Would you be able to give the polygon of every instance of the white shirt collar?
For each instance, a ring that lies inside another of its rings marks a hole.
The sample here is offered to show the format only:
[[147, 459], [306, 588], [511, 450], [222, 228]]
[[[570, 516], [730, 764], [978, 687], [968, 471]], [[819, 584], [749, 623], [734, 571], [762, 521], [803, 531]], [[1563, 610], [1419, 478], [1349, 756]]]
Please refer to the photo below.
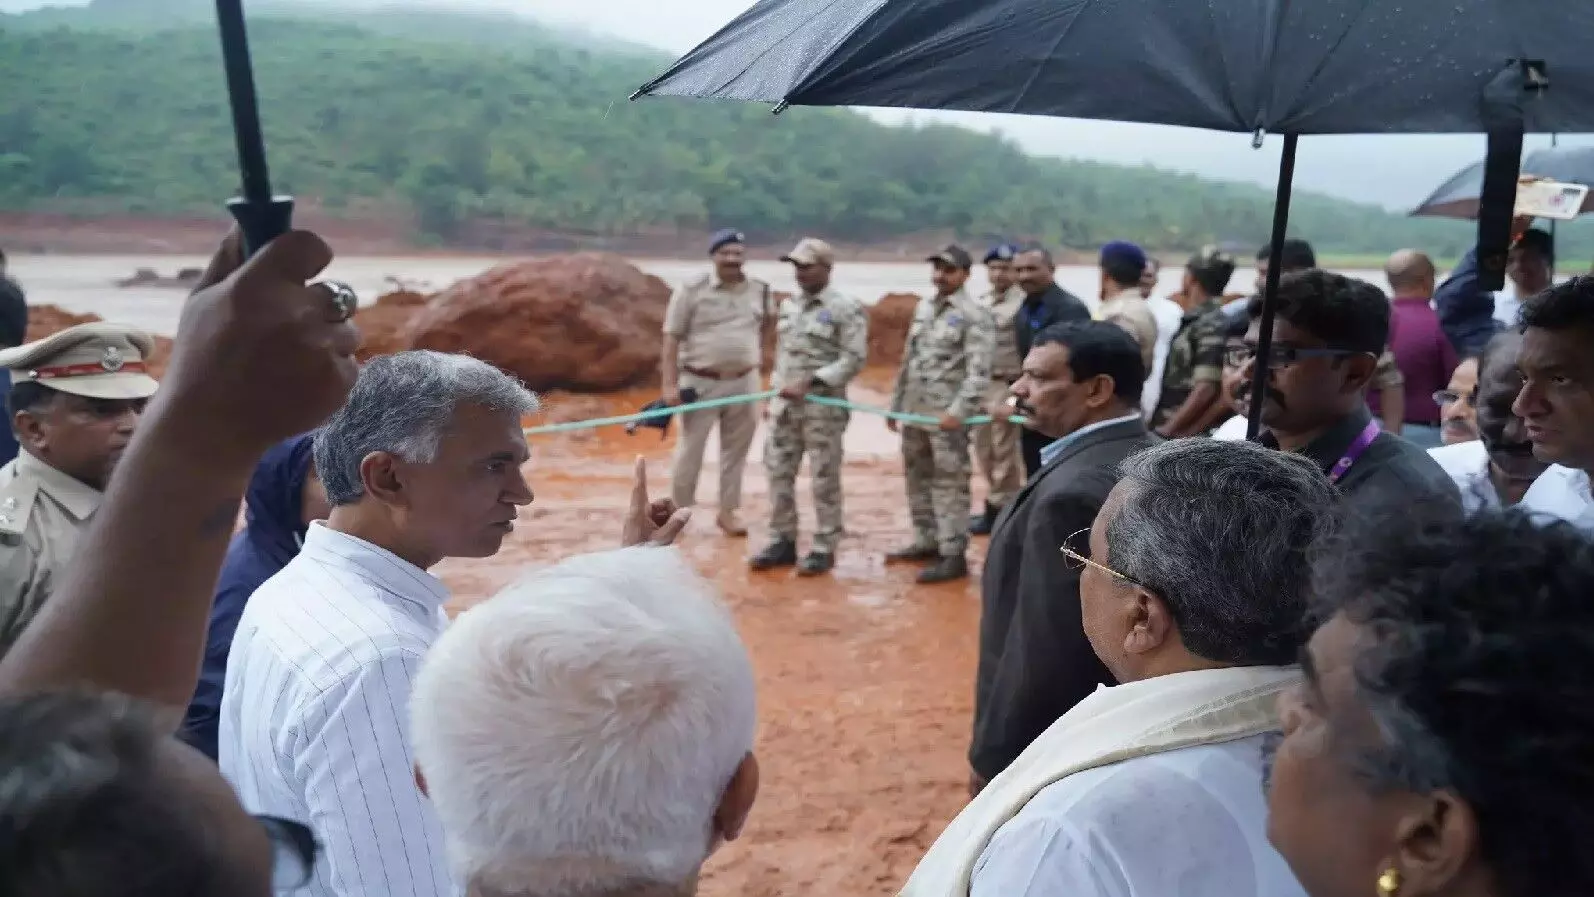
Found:
[[441, 608], [450, 597], [446, 586], [437, 578], [386, 549], [354, 536], [330, 528], [320, 521], [312, 523], [305, 538], [301, 556], [345, 569], [375, 583], [386, 591], [404, 599], [413, 601], [431, 610]]
[[1587, 532], [1594, 532], [1594, 497], [1590, 493], [1590, 479], [1585, 471], [1554, 465], [1540, 475], [1524, 496], [1520, 507], [1528, 511], [1561, 519]]

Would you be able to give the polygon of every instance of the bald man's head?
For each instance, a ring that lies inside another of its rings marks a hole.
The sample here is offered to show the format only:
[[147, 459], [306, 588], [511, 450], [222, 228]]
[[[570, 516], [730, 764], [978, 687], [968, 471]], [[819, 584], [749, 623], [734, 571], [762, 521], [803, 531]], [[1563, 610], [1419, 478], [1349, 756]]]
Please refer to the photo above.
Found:
[[1385, 273], [1396, 296], [1412, 296], [1431, 297], [1436, 287], [1436, 269], [1431, 259], [1425, 254], [1417, 250], [1403, 249], [1392, 254], [1385, 266]]

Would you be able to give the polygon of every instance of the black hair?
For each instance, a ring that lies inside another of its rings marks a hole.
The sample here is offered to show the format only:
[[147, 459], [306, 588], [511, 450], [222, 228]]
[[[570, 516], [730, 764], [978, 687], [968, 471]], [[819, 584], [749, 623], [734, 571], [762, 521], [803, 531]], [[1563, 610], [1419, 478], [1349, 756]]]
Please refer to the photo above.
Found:
[[1594, 275], [1580, 275], [1553, 286], [1525, 300], [1520, 307], [1520, 327], [1524, 330], [1531, 327], [1554, 331], [1582, 329], [1594, 337]]
[[19, 380], [12, 385], [6, 399], [7, 420], [13, 420], [16, 414], [22, 411], [35, 409], [47, 404], [59, 396], [60, 392], [32, 380]]
[[0, 348], [8, 348], [21, 345], [25, 342], [28, 325], [28, 309], [25, 294], [19, 284], [11, 278], [0, 275]]
[[1029, 253], [1037, 253], [1041, 255], [1044, 264], [1049, 268], [1055, 267], [1052, 255], [1049, 250], [1037, 243], [1031, 243], [1021, 247], [1014, 257], [1016, 259], [1017, 255]]
[[1070, 372], [1076, 382], [1103, 375], [1112, 378], [1115, 396], [1129, 404], [1138, 405], [1147, 376], [1140, 346], [1128, 332], [1115, 324], [1093, 321], [1081, 321], [1048, 325], [1035, 336], [1033, 347], [1057, 343], [1067, 348]]
[[0, 851], [0, 880], [8, 897], [211, 897], [241, 893], [239, 871], [225, 856], [211, 824], [213, 815], [184, 793], [162, 765], [160, 752], [170, 739], [146, 707], [124, 696], [82, 693], [46, 693], [0, 700]]
[[1103, 271], [1110, 280], [1119, 285], [1127, 287], [1137, 285], [1146, 269], [1144, 264], [1137, 265], [1130, 259], [1115, 255], [1102, 259], [1100, 266]]
[[1594, 625], [1594, 541], [1565, 523], [1531, 519], [1525, 511], [1482, 511], [1467, 520], [1450, 513], [1363, 519], [1316, 565], [1316, 618], [1342, 613], [1371, 637], [1359, 641], [1353, 668], [1359, 695], [1376, 720], [1386, 743], [1353, 759], [1356, 770], [1374, 787], [1423, 793], [1449, 789], [1469, 804], [1478, 819], [1479, 847], [1486, 867], [1510, 895], [1574, 895], [1594, 892], [1594, 853], [1567, 835], [1594, 824]]
[[[1331, 347], [1381, 355], [1385, 350], [1389, 335], [1391, 310], [1390, 303], [1381, 290], [1367, 282], [1319, 269], [1286, 274], [1281, 280], [1276, 301], [1277, 317], [1313, 335]], [[1251, 299], [1248, 309], [1250, 319], [1261, 318], [1262, 296]]]
[[1204, 266], [1187, 265], [1187, 271], [1204, 292], [1213, 297], [1221, 296], [1227, 288], [1235, 269], [1234, 265], [1230, 263], [1216, 263]]
[[1477, 380], [1480, 388], [1492, 370], [1500, 363], [1509, 363], [1514, 367], [1516, 353], [1520, 346], [1520, 334], [1512, 330], [1502, 330], [1490, 338], [1481, 351], [1460, 360], [1464, 361], [1470, 358], [1477, 363]]
[[[1316, 268], [1317, 264], [1314, 250], [1307, 241], [1299, 239], [1287, 239], [1281, 244], [1280, 261], [1280, 269], [1284, 272], [1290, 272]], [[1257, 253], [1256, 258], [1257, 262], [1270, 261], [1272, 252], [1271, 244], [1266, 244]]]
[[1513, 247], [1531, 250], [1545, 257], [1552, 269], [1555, 261], [1555, 237], [1547, 231], [1537, 228], [1529, 228], [1514, 242]]

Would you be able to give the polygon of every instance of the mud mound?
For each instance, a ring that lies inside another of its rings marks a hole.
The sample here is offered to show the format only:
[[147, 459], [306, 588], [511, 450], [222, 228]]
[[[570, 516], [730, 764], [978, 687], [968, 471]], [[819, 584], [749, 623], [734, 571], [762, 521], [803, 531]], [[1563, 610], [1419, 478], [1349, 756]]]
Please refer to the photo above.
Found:
[[914, 294], [892, 293], [883, 297], [869, 311], [868, 353], [867, 365], [897, 366], [901, 362], [910, 325], [920, 297]]
[[401, 289], [382, 295], [374, 304], [358, 309], [353, 321], [360, 330], [361, 342], [355, 357], [363, 362], [374, 356], [393, 353], [408, 347], [404, 341], [406, 328], [416, 314], [429, 301], [424, 294], [409, 289]]
[[406, 348], [468, 353], [513, 373], [533, 389], [563, 388], [579, 391], [606, 391], [641, 382], [657, 375], [663, 315], [671, 292], [663, 280], [643, 273], [619, 256], [605, 253], [581, 253], [507, 264], [461, 282], [432, 297], [414, 316], [407, 330]]
[[[75, 325], [104, 321], [98, 314], [76, 314], [50, 304], [30, 305], [26, 341], [33, 342]], [[146, 361], [150, 375], [157, 378], [162, 376], [171, 354], [172, 340], [164, 336], [154, 335], [155, 348], [151, 357]]]

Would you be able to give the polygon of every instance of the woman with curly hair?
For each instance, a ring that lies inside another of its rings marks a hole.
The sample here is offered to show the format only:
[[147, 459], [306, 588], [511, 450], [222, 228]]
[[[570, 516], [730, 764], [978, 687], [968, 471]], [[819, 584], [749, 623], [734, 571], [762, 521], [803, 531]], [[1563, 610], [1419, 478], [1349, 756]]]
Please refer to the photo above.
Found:
[[1407, 520], [1399, 527], [1370, 528], [1319, 566], [1317, 592], [1323, 621], [1302, 656], [1305, 681], [1279, 699], [1284, 733], [1271, 770], [1269, 836], [1311, 897], [1555, 897], [1594, 894], [1594, 853], [1580, 839], [1594, 824], [1594, 543], [1566, 524], [1538, 525], [1520, 512], [1485, 512], [1471, 519]]

